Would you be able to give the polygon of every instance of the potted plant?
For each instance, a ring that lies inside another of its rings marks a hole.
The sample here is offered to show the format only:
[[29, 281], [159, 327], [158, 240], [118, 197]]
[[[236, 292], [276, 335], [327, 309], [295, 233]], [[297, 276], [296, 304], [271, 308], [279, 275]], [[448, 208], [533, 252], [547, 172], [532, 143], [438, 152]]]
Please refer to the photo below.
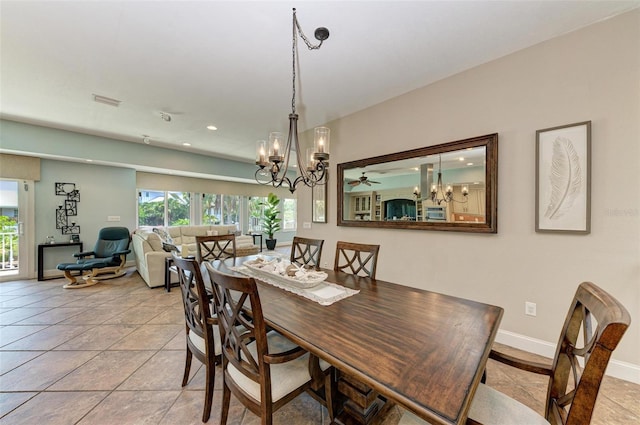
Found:
[[265, 207], [263, 213], [262, 221], [263, 227], [263, 231], [267, 236], [265, 242], [268, 250], [274, 250], [277, 242], [274, 238], [274, 233], [280, 230], [280, 226], [281, 218], [279, 217], [280, 211], [278, 207], [280, 202], [278, 196], [273, 193], [269, 193], [266, 201], [264, 204]]

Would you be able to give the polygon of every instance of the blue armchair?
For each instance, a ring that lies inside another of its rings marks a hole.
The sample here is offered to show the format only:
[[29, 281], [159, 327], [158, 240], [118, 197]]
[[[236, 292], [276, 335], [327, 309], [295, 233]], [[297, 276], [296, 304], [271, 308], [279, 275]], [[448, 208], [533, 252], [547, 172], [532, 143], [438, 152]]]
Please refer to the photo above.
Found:
[[[66, 289], [87, 287], [96, 284], [99, 280], [115, 278], [125, 274], [124, 268], [127, 254], [131, 252], [129, 248], [131, 237], [128, 229], [124, 227], [108, 227], [100, 230], [97, 241], [93, 250], [74, 254], [74, 257], [78, 258], [77, 263], [63, 263], [57, 265], [57, 269], [62, 270], [69, 283], [63, 286]], [[78, 270], [82, 275], [82, 281], [79, 282], [77, 278], [70, 273]], [[103, 274], [107, 276], [96, 277]]]

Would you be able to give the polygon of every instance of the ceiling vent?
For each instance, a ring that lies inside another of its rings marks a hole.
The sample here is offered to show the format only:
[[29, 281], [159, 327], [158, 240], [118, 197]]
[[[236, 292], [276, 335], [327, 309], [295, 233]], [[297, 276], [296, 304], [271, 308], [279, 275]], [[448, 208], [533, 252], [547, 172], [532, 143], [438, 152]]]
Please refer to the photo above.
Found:
[[101, 103], [112, 106], [117, 107], [120, 105], [121, 101], [116, 99], [111, 98], [95, 94], [93, 94], [93, 98], [95, 102]]

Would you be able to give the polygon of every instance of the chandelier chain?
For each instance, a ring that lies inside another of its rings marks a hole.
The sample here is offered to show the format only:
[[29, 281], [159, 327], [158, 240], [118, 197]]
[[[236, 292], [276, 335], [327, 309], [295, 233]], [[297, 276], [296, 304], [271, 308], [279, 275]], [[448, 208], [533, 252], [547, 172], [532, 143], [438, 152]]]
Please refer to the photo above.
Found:
[[309, 50], [315, 50], [320, 49], [324, 40], [320, 40], [320, 42], [316, 45], [312, 44], [306, 36], [303, 31], [297, 18], [296, 11], [297, 10], [293, 9], [293, 26], [292, 59], [292, 77], [292, 113], [296, 114], [296, 107], [295, 103], [296, 91], [295, 83], [296, 77], [296, 69], [297, 47], [297, 35], [299, 35], [305, 43]]

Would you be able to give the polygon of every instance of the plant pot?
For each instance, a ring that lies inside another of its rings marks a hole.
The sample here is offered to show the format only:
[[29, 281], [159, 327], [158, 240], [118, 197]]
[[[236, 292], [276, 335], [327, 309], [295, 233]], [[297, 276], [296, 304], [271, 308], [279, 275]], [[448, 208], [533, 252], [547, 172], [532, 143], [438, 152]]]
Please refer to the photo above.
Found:
[[277, 240], [275, 239], [266, 239], [265, 242], [266, 246], [268, 250], [273, 250], [275, 249]]

